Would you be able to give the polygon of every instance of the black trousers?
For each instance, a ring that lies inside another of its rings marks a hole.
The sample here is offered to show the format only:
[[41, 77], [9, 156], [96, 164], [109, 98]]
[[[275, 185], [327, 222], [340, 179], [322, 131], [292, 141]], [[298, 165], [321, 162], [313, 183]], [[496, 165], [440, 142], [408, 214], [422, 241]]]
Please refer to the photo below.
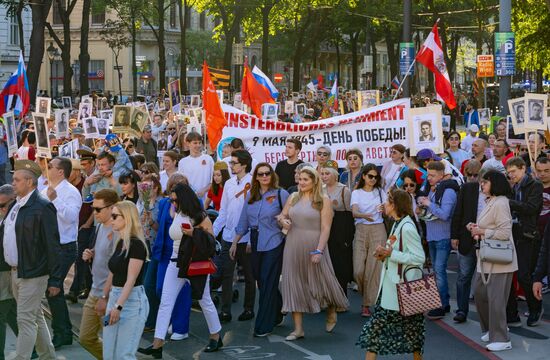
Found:
[[77, 244], [77, 257], [75, 263], [75, 272], [73, 282], [71, 286], [70, 291], [76, 294], [85, 289], [91, 289], [92, 282], [91, 267], [91, 263], [82, 260], [82, 255], [85, 249], [89, 248], [91, 239], [95, 231], [95, 227], [93, 225], [92, 227], [79, 230]]
[[[541, 243], [539, 238], [528, 238], [524, 237], [519, 226], [513, 226], [513, 234], [517, 257], [518, 265], [517, 277], [520, 285], [524, 290], [528, 307], [530, 313], [535, 313], [540, 311], [543, 303], [534, 297], [532, 287], [533, 284], [532, 275], [535, 269]], [[518, 309], [515, 290], [513, 288], [509, 296], [507, 306], [507, 317], [509, 320], [516, 317], [518, 313]]]
[[17, 307], [16, 303], [14, 299], [8, 299], [0, 301], [0, 360], [4, 360], [4, 354], [6, 334], [7, 326], [8, 326], [12, 329], [13, 333], [17, 336], [18, 332], [17, 321]]
[[[52, 326], [54, 338], [59, 338], [63, 339], [72, 338], [72, 327], [64, 294], [63, 286], [62, 285], [60, 291], [56, 296], [52, 297], [47, 296], [48, 303], [52, 314]], [[59, 256], [59, 265], [61, 268], [61, 272], [63, 281], [67, 275], [70, 268], [75, 261], [77, 254], [77, 246], [76, 241], [68, 244], [61, 245], [61, 250]]]
[[242, 266], [245, 278], [244, 310], [248, 310], [253, 311], [254, 307], [256, 289], [250, 259], [250, 254], [246, 253], [247, 243], [238, 243], [234, 261], [230, 258], [229, 253], [231, 243], [226, 241], [222, 241], [222, 250], [217, 263], [219, 265], [218, 272], [211, 281], [211, 289], [215, 289], [222, 285], [222, 303], [221, 310], [225, 313], [231, 314], [231, 310], [233, 289], [233, 283], [235, 268], [237, 261]]

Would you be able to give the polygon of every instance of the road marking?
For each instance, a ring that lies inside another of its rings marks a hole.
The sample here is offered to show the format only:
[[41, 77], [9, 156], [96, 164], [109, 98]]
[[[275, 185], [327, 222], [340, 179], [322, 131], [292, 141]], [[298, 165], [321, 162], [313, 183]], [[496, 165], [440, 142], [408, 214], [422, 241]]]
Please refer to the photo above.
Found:
[[314, 360], [332, 360], [332, 357], [329, 355], [321, 355], [317, 354], [298, 345], [294, 342], [288, 341], [286, 341], [284, 337], [276, 335], [269, 335], [268, 340], [273, 343], [281, 342], [282, 343], [286, 344], [286, 345], [295, 349], [309, 356], [304, 357], [307, 359]]
[[243, 360], [249, 360], [270, 358], [276, 356], [276, 353], [247, 353], [255, 351], [261, 350], [261, 346], [227, 346], [222, 348], [222, 351], [227, 355], [233, 358]]

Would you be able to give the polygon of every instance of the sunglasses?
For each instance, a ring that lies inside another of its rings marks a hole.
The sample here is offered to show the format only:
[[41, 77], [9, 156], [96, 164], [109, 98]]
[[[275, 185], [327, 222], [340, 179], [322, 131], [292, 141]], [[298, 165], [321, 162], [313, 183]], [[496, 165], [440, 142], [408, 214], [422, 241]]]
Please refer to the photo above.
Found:
[[92, 208], [96, 213], [100, 213], [103, 209], [110, 207], [112, 205], [106, 205], [108, 206], [100, 207], [92, 207]]
[[257, 173], [257, 177], [269, 177], [271, 175], [271, 171], [267, 171], [269, 172], [259, 172]]
[[146, 170], [142, 170], [141, 172], [145, 175], [149, 175], [151, 172], [152, 171]]
[[317, 152], [317, 155], [320, 156], [329, 156], [329, 153], [327, 152]]
[[477, 177], [480, 175], [478, 174], [468, 174], [467, 177]]
[[411, 183], [407, 184], [403, 184], [403, 188], [407, 188], [411, 187], [412, 188], [416, 187], [416, 185]]
[[232, 166], [239, 164], [240, 166], [240, 163], [239, 162], [229, 161], [229, 165]]
[[119, 216], [123, 218], [124, 218], [122, 214], [112, 213], [111, 216], [112, 220], [116, 220]]
[[366, 174], [368, 178], [368, 179], [372, 180], [374, 179], [378, 179], [379, 177], [379, 175]]

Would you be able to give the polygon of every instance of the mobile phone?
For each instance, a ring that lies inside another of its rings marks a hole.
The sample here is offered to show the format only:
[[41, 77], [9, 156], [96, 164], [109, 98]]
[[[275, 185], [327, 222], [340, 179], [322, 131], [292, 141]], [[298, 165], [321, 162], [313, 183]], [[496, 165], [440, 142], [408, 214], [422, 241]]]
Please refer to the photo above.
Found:
[[105, 326], [109, 326], [110, 319], [110, 315], [109, 313], [107, 314], [103, 317], [103, 325]]
[[182, 223], [181, 225], [182, 229], [186, 229], [187, 230], [191, 229], [191, 225], [188, 223]]

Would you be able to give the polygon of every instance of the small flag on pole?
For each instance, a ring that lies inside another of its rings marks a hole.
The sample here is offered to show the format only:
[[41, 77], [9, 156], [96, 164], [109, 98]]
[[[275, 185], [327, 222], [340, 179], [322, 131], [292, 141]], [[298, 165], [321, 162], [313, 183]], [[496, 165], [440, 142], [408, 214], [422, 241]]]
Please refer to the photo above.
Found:
[[397, 90], [400, 86], [400, 82], [397, 76], [397, 74], [392, 80], [391, 84], [393, 88]]

